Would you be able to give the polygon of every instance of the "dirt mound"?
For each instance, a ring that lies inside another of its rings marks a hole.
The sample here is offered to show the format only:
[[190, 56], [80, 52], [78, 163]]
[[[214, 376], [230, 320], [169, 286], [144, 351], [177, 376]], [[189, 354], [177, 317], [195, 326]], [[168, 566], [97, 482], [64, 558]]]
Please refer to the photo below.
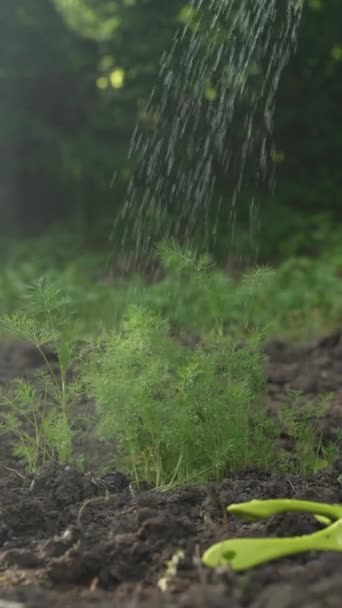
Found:
[[[9, 608], [64, 608], [89, 607], [158, 608], [298, 608], [340, 608], [342, 593], [342, 553], [308, 554], [281, 560], [238, 575], [228, 570], [210, 571], [202, 566], [200, 558], [206, 548], [219, 540], [237, 537], [285, 536], [309, 533], [319, 529], [319, 524], [309, 516], [289, 514], [252, 524], [227, 515], [226, 505], [255, 498], [287, 497], [342, 503], [342, 466], [337, 463], [334, 469], [307, 480], [252, 471], [229, 476], [222, 482], [164, 492], [133, 487], [122, 473], [113, 471], [101, 477], [91, 473], [84, 475], [70, 467], [46, 466], [36, 476], [25, 476], [8, 452], [8, 448], [4, 442], [0, 447], [0, 605]], [[285, 399], [289, 390], [301, 390], [310, 399], [327, 392], [334, 392], [333, 405], [325, 422], [326, 430], [332, 434], [341, 427], [342, 363], [342, 332], [338, 332], [314, 345], [293, 347], [277, 341], [268, 344], [269, 368], [268, 397], [272, 408]], [[33, 352], [13, 345], [0, 352], [0, 382], [6, 382], [20, 373], [30, 375], [39, 364]], [[176, 573], [168, 578], [167, 563], [176, 554], [179, 558]]]
[[276, 340], [269, 343], [265, 350], [270, 359], [269, 374], [269, 391], [277, 395], [283, 394], [290, 388], [294, 390], [302, 391], [306, 394], [312, 395], [335, 392], [342, 392], [342, 329], [332, 334], [311, 345], [305, 345], [295, 346]]
[[[0, 587], [3, 596], [27, 606], [78, 606], [82, 605], [163, 606], [228, 606], [265, 606], [296, 607], [299, 601], [305, 606], [319, 605], [329, 597], [330, 605], [337, 607], [341, 596], [342, 586], [339, 574], [342, 566], [342, 554], [303, 555], [295, 559], [285, 559], [239, 575], [228, 571], [211, 572], [201, 566], [200, 556], [209, 545], [222, 539], [240, 536], [282, 536], [310, 533], [320, 527], [312, 517], [291, 514], [275, 517], [268, 521], [248, 524], [226, 515], [225, 505], [254, 498], [293, 497], [342, 503], [342, 485], [338, 482], [339, 470], [323, 474], [310, 481], [282, 478], [253, 471], [202, 487], [189, 487], [167, 492], [133, 489], [123, 475], [115, 474], [101, 478], [89, 477], [71, 469], [49, 465], [33, 478], [20, 483], [13, 473], [2, 483], [0, 503], [1, 518]], [[165, 576], [166, 564], [181, 549], [184, 553], [175, 576], [171, 577], [164, 593], [158, 588], [158, 581]], [[116, 476], [118, 482], [115, 489], [112, 481]]]
[[326, 437], [334, 437], [342, 428], [342, 330], [338, 330], [332, 334], [323, 338], [319, 341], [310, 345], [290, 345], [278, 340], [273, 341], [266, 346], [266, 353], [269, 359], [268, 382], [268, 399], [271, 406], [275, 407], [280, 403], [284, 403], [288, 397], [290, 391], [297, 391], [302, 393], [308, 401], [313, 401], [318, 397], [325, 395], [331, 395], [331, 404], [324, 423], [324, 432]]

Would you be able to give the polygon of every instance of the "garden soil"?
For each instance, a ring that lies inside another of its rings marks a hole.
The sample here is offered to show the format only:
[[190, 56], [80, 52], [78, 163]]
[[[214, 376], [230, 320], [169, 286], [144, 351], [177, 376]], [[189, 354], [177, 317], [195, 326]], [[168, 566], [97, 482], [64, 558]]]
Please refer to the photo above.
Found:
[[[200, 487], [187, 487], [166, 492], [132, 487], [124, 475], [116, 471], [99, 476], [92, 472], [83, 475], [70, 467], [46, 466], [36, 476], [26, 476], [3, 441], [0, 447], [0, 608], [111, 608], [297, 608], [340, 608], [342, 604], [342, 553], [311, 553], [284, 559], [238, 574], [226, 569], [211, 571], [202, 566], [200, 558], [204, 550], [214, 542], [235, 537], [287, 536], [310, 533], [319, 528], [319, 524], [308, 516], [291, 514], [278, 516], [264, 522], [246, 523], [227, 515], [226, 505], [255, 498], [288, 497], [342, 503], [342, 461], [338, 460], [332, 469], [305, 481], [295, 477], [266, 474], [253, 470], [237, 475], [230, 475], [220, 483], [213, 483]], [[269, 358], [268, 405], [274, 412], [292, 390], [302, 391], [309, 402], [326, 392], [333, 395], [330, 409], [323, 423], [323, 434], [333, 437], [342, 426], [342, 330], [312, 345], [294, 346], [275, 340], [267, 346], [266, 353]], [[0, 347], [0, 382], [5, 384], [18, 375], [31, 375], [41, 362], [31, 348], [18, 344]], [[167, 563], [173, 556], [178, 556], [178, 564], [173, 573], [168, 572]]]

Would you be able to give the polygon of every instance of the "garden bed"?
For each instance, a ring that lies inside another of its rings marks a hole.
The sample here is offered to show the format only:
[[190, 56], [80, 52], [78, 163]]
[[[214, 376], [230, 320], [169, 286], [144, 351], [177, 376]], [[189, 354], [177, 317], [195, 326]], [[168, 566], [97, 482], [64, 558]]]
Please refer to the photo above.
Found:
[[[320, 527], [308, 516], [282, 515], [265, 522], [247, 524], [226, 514], [225, 505], [255, 498], [287, 497], [342, 503], [342, 463], [309, 479], [250, 471], [229, 476], [222, 482], [164, 492], [132, 487], [124, 475], [115, 472], [99, 477], [94, 473], [82, 474], [71, 468], [48, 465], [35, 476], [27, 476], [13, 459], [3, 440], [0, 451], [0, 600], [14, 602], [9, 608], [95, 606], [105, 608], [112, 606], [134, 607], [207, 608], [256, 608], [339, 607], [342, 595], [342, 553], [308, 554], [275, 562], [241, 574], [228, 571], [209, 571], [201, 565], [200, 557], [205, 549], [213, 543], [226, 538], [249, 536], [285, 536], [309, 533]], [[325, 393], [335, 394], [328, 414], [322, 422], [324, 435], [334, 437], [342, 425], [342, 332], [336, 332], [313, 345], [295, 346], [274, 341], [266, 347], [269, 356], [268, 405], [274, 412], [292, 390], [301, 390], [308, 401]], [[32, 348], [12, 343], [0, 349], [0, 383], [6, 383], [19, 375], [29, 375], [41, 364]], [[168, 574], [167, 561], [178, 555], [176, 573]]]

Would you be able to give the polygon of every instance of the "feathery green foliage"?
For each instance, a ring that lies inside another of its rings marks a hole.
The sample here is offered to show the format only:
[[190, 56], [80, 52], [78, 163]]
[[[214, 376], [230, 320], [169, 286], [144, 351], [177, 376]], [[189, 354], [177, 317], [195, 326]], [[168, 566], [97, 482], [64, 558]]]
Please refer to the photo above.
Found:
[[[50, 457], [62, 462], [74, 460], [73, 447], [78, 425], [77, 402], [84, 389], [83, 380], [97, 403], [99, 440], [104, 437], [112, 443], [115, 462], [131, 473], [136, 480], [146, 479], [158, 485], [220, 477], [227, 470], [237, 470], [251, 465], [307, 473], [331, 461], [336, 449], [335, 444], [325, 445], [318, 431], [317, 417], [298, 419], [284, 409], [280, 423], [291, 439], [293, 445], [292, 456], [282, 454], [278, 462], [272, 457], [275, 438], [280, 429], [275, 420], [265, 416], [265, 370], [261, 347], [264, 339], [285, 324], [284, 319], [295, 325], [306, 317], [307, 325], [318, 311], [338, 318], [341, 303], [334, 299], [338, 289], [338, 261], [329, 276], [328, 265], [324, 265], [324, 295], [319, 290], [323, 272], [306, 259], [289, 262], [277, 271], [261, 269], [234, 280], [215, 267], [207, 255], [198, 256], [171, 243], [163, 243], [159, 251], [165, 274], [159, 282], [149, 284], [135, 279], [107, 284], [87, 277], [85, 258], [78, 258], [72, 263], [58, 267], [28, 288], [23, 280], [10, 307], [14, 312], [3, 315], [1, 326], [5, 334], [31, 343], [41, 355], [42, 370], [29, 379], [19, 379], [2, 391], [1, 431], [9, 437], [16, 453], [22, 457], [30, 471]], [[91, 269], [91, 276], [100, 276], [96, 266]], [[82, 428], [96, 424], [83, 419]], [[74, 371], [81, 372], [82, 381]]]
[[238, 470], [248, 466], [268, 467], [272, 459], [274, 429], [263, 409], [264, 400], [265, 376], [259, 336], [250, 335], [239, 348], [236, 341], [217, 334], [192, 350], [180, 345], [169, 333], [168, 324], [157, 315], [141, 308], [133, 308], [123, 321], [121, 333], [111, 333], [90, 360], [87, 376], [90, 391], [95, 397], [100, 418], [100, 432], [119, 446], [115, 461], [138, 481], [146, 480], [160, 486], [178, 482], [196, 482], [210, 478], [220, 478], [227, 470]]
[[[42, 367], [31, 379], [17, 378], [9, 388], [2, 388], [0, 392], [0, 400], [4, 405], [4, 409], [0, 416], [0, 433], [10, 436], [13, 445], [14, 453], [22, 458], [28, 470], [32, 471], [49, 459], [69, 463], [72, 459], [72, 442], [74, 433], [72, 414], [72, 406], [82, 390], [77, 378], [68, 379], [68, 372], [76, 362], [79, 338], [76, 324], [72, 316], [69, 300], [52, 284], [47, 284], [38, 279], [27, 291], [24, 298], [23, 309], [11, 315], [2, 316], [1, 323], [7, 335], [32, 344], [41, 356]], [[50, 352], [54, 353], [55, 363], [49, 357]]]

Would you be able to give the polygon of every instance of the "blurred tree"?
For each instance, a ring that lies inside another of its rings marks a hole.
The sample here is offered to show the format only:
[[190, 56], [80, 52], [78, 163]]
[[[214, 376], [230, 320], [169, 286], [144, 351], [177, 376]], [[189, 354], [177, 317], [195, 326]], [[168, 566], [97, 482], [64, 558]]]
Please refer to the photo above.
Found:
[[2, 0], [0, 4], [0, 71], [1, 85], [0, 108], [0, 172], [2, 189], [1, 196], [1, 225], [6, 227], [6, 222], [24, 224], [30, 229], [42, 227], [52, 218], [63, 216], [72, 204], [78, 205], [76, 184], [82, 175], [83, 163], [82, 142], [86, 132], [87, 119], [96, 99], [96, 89], [94, 85], [97, 65], [96, 50], [93, 43], [83, 39], [65, 27], [65, 23], [51, 2], [44, 0], [35, 0], [29, 3], [22, 0]]
[[298, 209], [313, 211], [331, 210], [341, 218], [341, 208], [342, 174], [341, 170], [342, 152], [342, 114], [340, 110], [342, 95], [342, 4], [340, 0], [307, 0], [298, 41], [298, 49], [281, 83], [276, 119], [276, 139], [279, 151], [278, 164], [279, 191], [284, 200]]
[[[183, 0], [25, 0], [1, 0], [0, 7], [0, 224], [3, 230], [20, 226], [30, 231], [42, 229], [50, 222], [62, 217], [76, 216], [92, 229], [97, 222], [112, 218], [123, 197], [132, 168], [127, 155], [131, 134], [154, 84], [163, 52], [169, 49], [179, 21], [189, 18], [189, 4]], [[340, 0], [307, 0], [297, 51], [283, 77], [278, 97], [276, 124], [277, 152], [274, 159], [277, 165], [278, 182], [277, 195], [265, 209], [274, 218], [271, 229], [278, 239], [285, 239], [291, 233], [300, 213], [316, 213], [326, 209], [337, 216], [340, 212], [342, 142], [340, 102], [342, 95], [342, 40], [341, 36], [342, 4]], [[229, 180], [217, 166], [220, 194], [229, 196]], [[292, 208], [292, 220], [286, 212], [277, 213], [277, 209]], [[110, 185], [114, 171], [118, 177], [111, 189]], [[208, 102], [215, 103], [215, 95], [208, 93]]]

